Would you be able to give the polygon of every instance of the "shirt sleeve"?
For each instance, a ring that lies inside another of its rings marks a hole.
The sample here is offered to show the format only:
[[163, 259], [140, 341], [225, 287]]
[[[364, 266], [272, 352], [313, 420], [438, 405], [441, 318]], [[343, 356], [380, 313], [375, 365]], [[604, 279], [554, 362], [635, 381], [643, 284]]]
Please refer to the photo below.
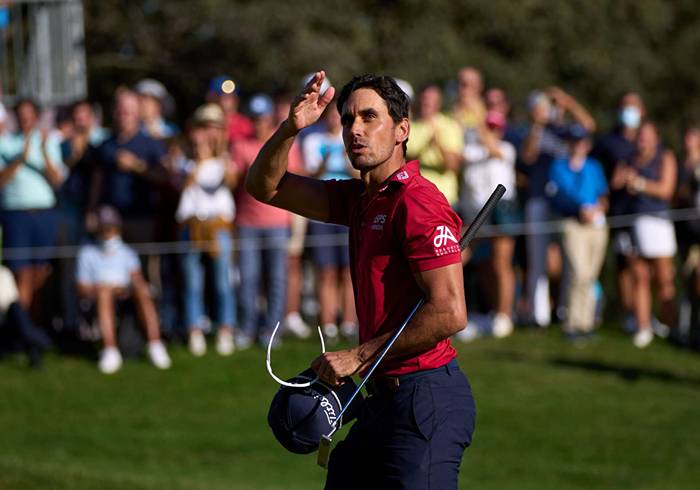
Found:
[[414, 187], [409, 187], [404, 192], [395, 212], [394, 221], [399, 239], [402, 244], [403, 251], [413, 272], [421, 272], [461, 262], [461, 252], [459, 244], [459, 234], [461, 226], [461, 221], [442, 194], [437, 189]]
[[127, 246], [125, 249], [125, 264], [127, 271], [131, 274], [135, 272], [140, 272], [140, 263], [137, 255], [132, 248]]
[[364, 189], [364, 184], [360, 181], [356, 179], [340, 180], [331, 179], [323, 182], [326, 187], [328, 197], [329, 215], [327, 222], [346, 226], [350, 226], [350, 220], [353, 207], [357, 204]]

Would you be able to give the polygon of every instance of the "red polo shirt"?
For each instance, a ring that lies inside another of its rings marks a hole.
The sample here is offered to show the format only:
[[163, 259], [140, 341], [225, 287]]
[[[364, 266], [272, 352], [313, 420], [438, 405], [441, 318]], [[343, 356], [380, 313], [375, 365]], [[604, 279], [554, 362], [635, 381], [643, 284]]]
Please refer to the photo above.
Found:
[[[359, 323], [359, 334], [361, 343], [387, 332], [392, 332], [400, 326], [423, 293], [416, 282], [413, 274], [460, 262], [459, 233], [461, 221], [436, 186], [420, 175], [418, 161], [411, 161], [394, 173], [373, 197], [368, 196], [361, 180], [326, 180], [330, 212], [329, 222], [345, 225], [350, 227], [350, 264]], [[455, 357], [456, 353], [448, 338], [426, 351], [413, 357], [388, 361], [379, 366], [378, 373], [382, 375], [398, 375], [442, 366]]]

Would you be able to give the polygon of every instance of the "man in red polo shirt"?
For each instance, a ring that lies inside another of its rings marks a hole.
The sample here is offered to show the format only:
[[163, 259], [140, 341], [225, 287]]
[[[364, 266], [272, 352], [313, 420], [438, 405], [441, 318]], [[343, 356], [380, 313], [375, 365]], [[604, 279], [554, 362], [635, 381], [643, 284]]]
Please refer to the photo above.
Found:
[[322, 94], [320, 88], [326, 74], [318, 71], [292, 105], [289, 117], [266, 143], [247, 175], [246, 188], [256, 199], [314, 219], [349, 226], [352, 275], [360, 330], [360, 344], [350, 349], [323, 354], [312, 363], [313, 370], [328, 384], [337, 385], [346, 377], [366, 371], [394, 330], [401, 324], [422, 294], [426, 301], [388, 353], [369, 386], [369, 396], [348, 435], [332, 451], [326, 488], [457, 488], [459, 467], [464, 449], [470, 444], [475, 422], [475, 408], [468, 381], [459, 368], [449, 338], [467, 324], [458, 236], [461, 222], [437, 188], [420, 175], [418, 162], [405, 162], [405, 148], [409, 135], [408, 98], [391, 77], [368, 75], [354, 77], [342, 90], [336, 104], [340, 113], [345, 147], [353, 167], [360, 171], [361, 179], [321, 181], [287, 172], [288, 153], [298, 132], [316, 121], [335, 94], [332, 87]]

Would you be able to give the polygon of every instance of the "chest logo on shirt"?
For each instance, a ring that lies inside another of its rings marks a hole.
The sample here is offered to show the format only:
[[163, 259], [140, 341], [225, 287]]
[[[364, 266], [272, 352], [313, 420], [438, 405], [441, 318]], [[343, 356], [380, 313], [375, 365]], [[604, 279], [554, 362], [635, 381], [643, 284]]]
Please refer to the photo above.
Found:
[[437, 249], [447, 246], [451, 242], [456, 244], [458, 243], [456, 239], [448, 227], [444, 225], [440, 225], [436, 227], [436, 231], [433, 240], [434, 247]]
[[387, 214], [378, 214], [373, 218], [373, 223], [371, 227], [372, 230], [383, 230], [383, 226], [386, 221]]

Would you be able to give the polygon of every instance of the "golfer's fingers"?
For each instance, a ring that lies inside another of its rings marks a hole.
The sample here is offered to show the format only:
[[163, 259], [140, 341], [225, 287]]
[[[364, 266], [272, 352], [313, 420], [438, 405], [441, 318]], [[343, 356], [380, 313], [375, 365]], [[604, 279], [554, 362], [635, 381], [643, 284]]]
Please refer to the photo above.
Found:
[[329, 104], [333, 99], [333, 97], [335, 93], [335, 88], [331, 85], [324, 93], [321, 97], [319, 101], [319, 105], [322, 109], [323, 108]]

